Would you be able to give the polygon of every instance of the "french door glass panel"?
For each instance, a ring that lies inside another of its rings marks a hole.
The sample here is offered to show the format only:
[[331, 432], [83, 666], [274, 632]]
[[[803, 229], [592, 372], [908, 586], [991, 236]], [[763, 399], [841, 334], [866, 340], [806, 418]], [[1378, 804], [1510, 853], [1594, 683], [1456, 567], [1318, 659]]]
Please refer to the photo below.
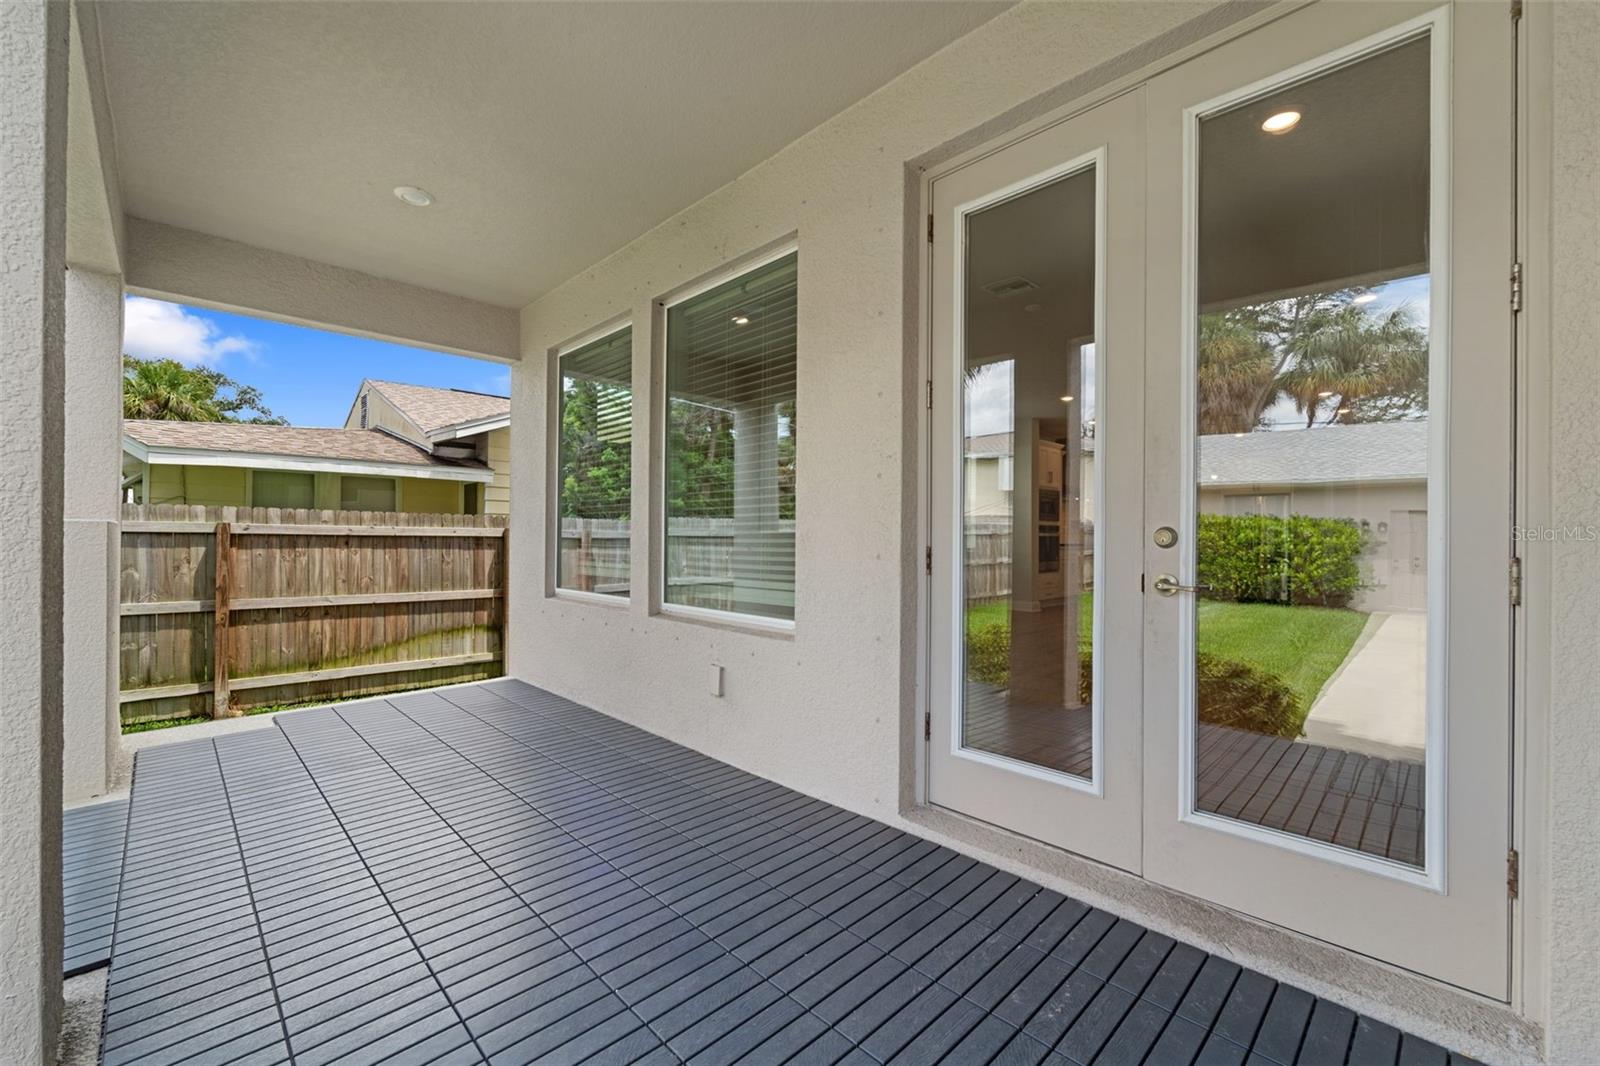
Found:
[[1094, 557], [1093, 477], [1095, 412], [1094, 340], [1095, 316], [1096, 171], [1091, 166], [967, 216], [962, 470], [964, 679], [962, 717], [962, 746], [1059, 773], [1093, 779], [1096, 747], [1092, 708]]
[[1139, 485], [1143, 461], [1144, 181], [1140, 97], [1134, 93], [1103, 103], [940, 177], [933, 184], [931, 486], [933, 561], [928, 789], [930, 802], [1124, 869], [1138, 871], [1141, 862], [1140, 697], [1142, 496], [1137, 492], [1103, 493], [1102, 485]]
[[1194, 399], [1195, 576], [1201, 594], [1192, 605], [1194, 698], [1193, 795], [1196, 810], [1414, 867], [1424, 866], [1429, 692], [1429, 579], [1430, 438], [1440, 418], [1429, 399], [1441, 358], [1430, 346], [1430, 40], [1426, 33], [1332, 70], [1199, 116]]

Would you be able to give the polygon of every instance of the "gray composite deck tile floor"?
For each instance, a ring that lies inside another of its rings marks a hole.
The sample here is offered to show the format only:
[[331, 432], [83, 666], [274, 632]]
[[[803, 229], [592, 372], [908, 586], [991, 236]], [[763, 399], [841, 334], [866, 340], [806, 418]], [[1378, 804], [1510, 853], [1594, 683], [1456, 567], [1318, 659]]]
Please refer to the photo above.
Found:
[[62, 974], [69, 977], [106, 965], [109, 960], [128, 811], [126, 799], [94, 803], [65, 810], [63, 820], [63, 885], [65, 929]]
[[[1415, 866], [1424, 862], [1424, 767], [1420, 762], [1379, 757], [1203, 722], [1198, 728], [1197, 769], [1198, 806], [1204, 811], [1327, 842]], [[1045, 706], [1012, 701], [1006, 691], [978, 682], [967, 682], [964, 742], [971, 747], [1083, 777], [1092, 772], [1092, 714], [1088, 707]]]
[[103, 1029], [103, 1062], [122, 1063], [777, 1063], [1212, 1064], [1468, 1064], [1439, 1047], [942, 847], [762, 779], [520, 682], [504, 680], [281, 715], [275, 728], [140, 752]]

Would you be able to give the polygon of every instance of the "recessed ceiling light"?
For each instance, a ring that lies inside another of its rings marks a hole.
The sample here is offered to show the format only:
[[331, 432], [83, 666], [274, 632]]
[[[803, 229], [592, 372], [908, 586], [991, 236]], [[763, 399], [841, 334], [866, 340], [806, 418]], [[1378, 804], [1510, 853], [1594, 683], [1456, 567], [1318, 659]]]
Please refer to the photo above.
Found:
[[1318, 398], [1329, 398], [1333, 395], [1333, 391], [1322, 391], [1318, 393]]
[[1361, 293], [1353, 298], [1352, 303], [1359, 305], [1370, 303], [1377, 299], [1377, 294], [1369, 291]]
[[1060, 398], [1061, 402], [1066, 403], [1071, 403], [1075, 398], [1071, 395], [1062, 395]]
[[416, 207], [425, 207], [431, 205], [434, 201], [434, 197], [425, 190], [414, 186], [401, 186], [394, 189], [394, 195], [404, 203]]
[[733, 324], [741, 326], [748, 324], [750, 322], [750, 318], [745, 313], [738, 313], [733, 316], [731, 320]]
[[1292, 109], [1284, 109], [1275, 112], [1270, 115], [1262, 122], [1261, 129], [1269, 134], [1280, 135], [1291, 131], [1300, 123], [1302, 116], [1300, 111]]

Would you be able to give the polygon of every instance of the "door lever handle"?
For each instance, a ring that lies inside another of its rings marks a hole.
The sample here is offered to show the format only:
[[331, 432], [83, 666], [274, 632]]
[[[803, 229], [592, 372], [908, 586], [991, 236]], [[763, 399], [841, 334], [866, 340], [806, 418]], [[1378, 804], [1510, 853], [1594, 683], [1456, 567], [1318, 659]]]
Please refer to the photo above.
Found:
[[1172, 575], [1162, 574], [1157, 577], [1153, 584], [1154, 590], [1161, 595], [1170, 597], [1179, 592], [1188, 592], [1193, 593], [1212, 590], [1209, 584], [1181, 585]]

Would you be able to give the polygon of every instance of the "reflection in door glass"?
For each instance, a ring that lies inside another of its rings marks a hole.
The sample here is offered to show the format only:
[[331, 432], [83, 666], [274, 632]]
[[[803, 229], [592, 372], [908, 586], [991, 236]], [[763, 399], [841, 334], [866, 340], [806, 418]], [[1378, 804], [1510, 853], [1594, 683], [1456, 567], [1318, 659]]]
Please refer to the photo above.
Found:
[[1093, 775], [1092, 658], [1095, 423], [1095, 179], [1092, 167], [967, 217], [966, 250], [963, 503], [965, 668], [962, 731], [963, 746], [1085, 778]]
[[1423, 865], [1427, 709], [1429, 406], [1429, 45], [1424, 37], [1201, 120], [1199, 142], [1196, 582], [1206, 586], [1196, 604], [1196, 805], [1198, 809], [1411, 865]]

